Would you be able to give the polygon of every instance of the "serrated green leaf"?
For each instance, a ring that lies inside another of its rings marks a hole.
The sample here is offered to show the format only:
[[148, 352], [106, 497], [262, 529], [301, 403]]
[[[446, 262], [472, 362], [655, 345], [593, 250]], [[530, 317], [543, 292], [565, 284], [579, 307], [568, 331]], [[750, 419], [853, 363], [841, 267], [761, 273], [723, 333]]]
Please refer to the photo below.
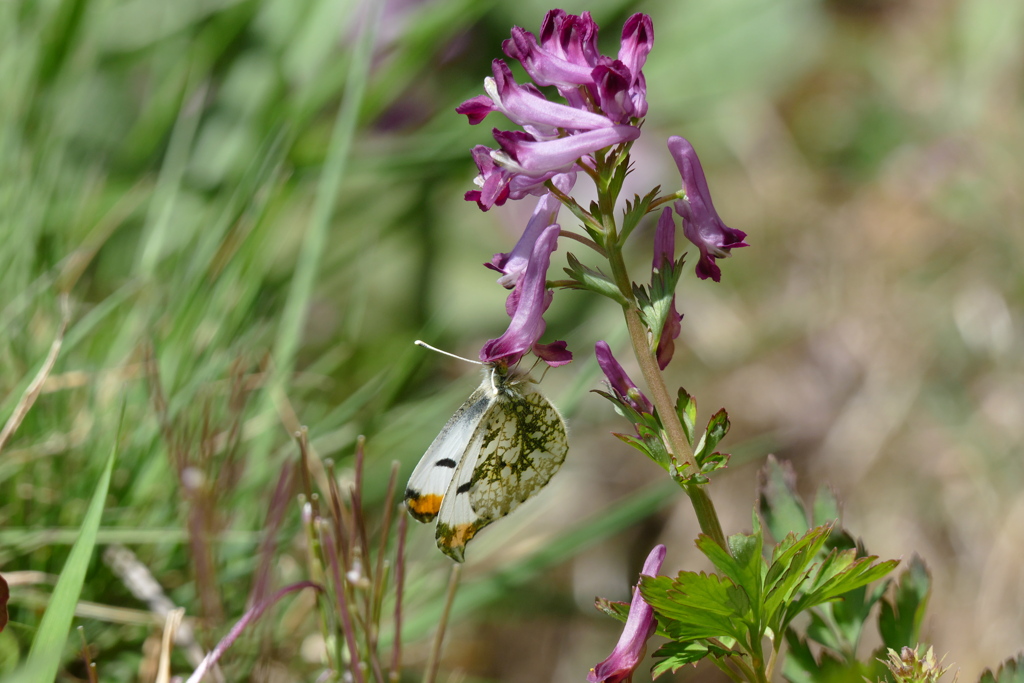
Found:
[[674, 673], [683, 666], [689, 664], [695, 664], [710, 654], [708, 646], [702, 643], [693, 641], [684, 643], [670, 642], [663, 645], [653, 654], [654, 658], [662, 658], [651, 669], [652, 679], [656, 679], [663, 674], [670, 671]]
[[701, 463], [701, 472], [704, 474], [709, 474], [727, 467], [731, 456], [725, 453], [715, 452], [710, 455], [705, 457]]
[[813, 562], [829, 533], [829, 526], [812, 529], [798, 539], [792, 532], [773, 550], [773, 558], [765, 578], [764, 618], [767, 624], [778, 633], [787, 627], [789, 622], [798, 612], [788, 613], [787, 608], [811, 572]]
[[652, 270], [652, 278], [648, 288], [634, 284], [634, 293], [642, 320], [652, 335], [652, 346], [657, 346], [666, 321], [672, 309], [676, 286], [683, 270], [683, 259]]
[[723, 580], [715, 574], [682, 572], [675, 578], [641, 576], [640, 590], [643, 597], [656, 612], [662, 625], [671, 638], [680, 641], [728, 636], [740, 641], [748, 630], [750, 604], [745, 592], [727, 579]]
[[619, 601], [612, 601], [599, 597], [595, 599], [595, 607], [600, 611], [616, 619], [621, 622], [625, 622], [627, 618], [631, 603]]
[[915, 553], [910, 560], [909, 565], [896, 582], [896, 588], [892, 599], [883, 599], [878, 618], [879, 631], [886, 647], [898, 650], [905, 646], [913, 646], [918, 642], [921, 625], [930, 594], [931, 579], [923, 560]]
[[979, 683], [1024, 683], [1024, 653], [1020, 653], [1015, 658], [1007, 659], [994, 674], [990, 669], [986, 669], [981, 675]]
[[694, 429], [696, 421], [697, 411], [697, 400], [680, 387], [677, 397], [676, 406], [676, 412], [680, 419], [686, 437], [688, 442], [692, 448], [694, 441]]
[[765, 564], [761, 554], [763, 541], [760, 526], [756, 525], [752, 534], [736, 534], [728, 538], [729, 552], [707, 535], [701, 534], [696, 541], [697, 546], [711, 561], [718, 570], [746, 592], [752, 606], [754, 622], [760, 620], [761, 600], [763, 588], [762, 577]]
[[841, 517], [840, 505], [834, 491], [830, 486], [823, 484], [818, 490], [812, 509], [812, 525], [819, 526], [832, 522], [838, 523]]
[[838, 599], [845, 593], [883, 577], [899, 564], [899, 560], [892, 560], [871, 564], [878, 559], [875, 555], [856, 559], [856, 552], [852, 549], [847, 551], [834, 551], [819, 565], [818, 570], [809, 581], [812, 587], [805, 592], [802, 596], [787, 607], [787, 621], [800, 612], [827, 601]]
[[658, 195], [660, 191], [660, 186], [656, 186], [652, 191], [642, 198], [635, 194], [632, 202], [627, 201], [626, 208], [623, 213], [622, 224], [620, 230], [620, 242], [624, 242], [646, 214], [650, 205]]
[[772, 537], [776, 539], [781, 539], [791, 532], [804, 535], [809, 529], [806, 510], [795, 489], [795, 474], [790, 465], [780, 461], [770, 455], [760, 473], [759, 500], [759, 510]]
[[661, 431], [652, 429], [646, 425], [636, 425], [639, 434], [647, 450], [649, 457], [657, 464], [667, 471], [671, 468], [672, 459], [668, 452], [661, 435]]
[[703, 468], [703, 464], [707, 458], [713, 451], [728, 432], [730, 425], [727, 413], [724, 408], [714, 414], [710, 420], [700, 441], [695, 448], [695, 457], [699, 465]]
[[574, 254], [570, 253], [567, 256], [568, 267], [563, 270], [577, 284], [579, 288], [594, 292], [611, 299], [622, 305], [627, 305], [626, 299], [609, 277], [599, 270], [590, 268], [581, 263]]

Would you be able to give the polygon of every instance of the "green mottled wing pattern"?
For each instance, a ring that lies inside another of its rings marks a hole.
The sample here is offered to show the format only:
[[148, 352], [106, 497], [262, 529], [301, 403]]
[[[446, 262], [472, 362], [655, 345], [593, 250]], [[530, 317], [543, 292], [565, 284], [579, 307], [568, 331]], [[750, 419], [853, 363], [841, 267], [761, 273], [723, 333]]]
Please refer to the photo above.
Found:
[[546, 485], [564, 461], [568, 448], [565, 424], [558, 412], [544, 396], [532, 391], [510, 391], [500, 397], [499, 403], [480, 426], [482, 439], [469, 490], [469, 502], [478, 518], [476, 526], [480, 528], [508, 514]]

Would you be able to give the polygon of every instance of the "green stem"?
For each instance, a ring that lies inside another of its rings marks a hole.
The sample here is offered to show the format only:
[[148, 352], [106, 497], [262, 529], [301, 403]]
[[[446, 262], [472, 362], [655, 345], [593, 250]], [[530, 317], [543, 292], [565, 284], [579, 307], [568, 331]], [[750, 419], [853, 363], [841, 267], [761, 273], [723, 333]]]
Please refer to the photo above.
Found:
[[[604, 237], [609, 265], [614, 283], [628, 303], [622, 307], [635, 356], [640, 366], [653, 403], [664, 427], [664, 433], [671, 456], [679, 468], [698, 475], [700, 470], [675, 407], [675, 403], [667, 388], [646, 328], [640, 316], [633, 290], [633, 286], [624, 262], [613, 215], [615, 197], [606, 191], [607, 185], [598, 183], [598, 202], [601, 209]], [[703, 486], [693, 483], [680, 483], [683, 489], [690, 499], [701, 530], [729, 553], [728, 546], [716, 511], [709, 495]]]
[[[691, 472], [700, 472], [687, 438], [657, 362], [656, 356], [648, 341], [647, 331], [635, 306], [624, 307], [624, 313], [635, 355], [639, 364], [650, 394], [650, 398], [657, 410], [665, 430], [665, 434], [671, 454], [682, 470], [689, 466]], [[701, 530], [728, 551], [728, 546], [716, 510], [706, 489], [699, 484], [683, 484], [683, 488], [691, 500]]]

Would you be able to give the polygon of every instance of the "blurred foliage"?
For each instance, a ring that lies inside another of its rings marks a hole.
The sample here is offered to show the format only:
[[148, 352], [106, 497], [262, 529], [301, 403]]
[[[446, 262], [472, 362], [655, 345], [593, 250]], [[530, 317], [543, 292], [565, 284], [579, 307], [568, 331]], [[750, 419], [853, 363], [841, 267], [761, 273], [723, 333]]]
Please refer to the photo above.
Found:
[[[423, 354], [410, 343], [417, 337], [466, 356], [505, 328], [504, 292], [479, 264], [513, 244], [529, 207], [507, 206], [485, 214], [461, 199], [475, 172], [466, 152], [489, 136], [453, 114], [454, 105], [477, 93], [513, 22], [535, 31], [548, 6], [536, 2], [396, 1], [386, 5], [349, 152], [337, 138], [356, 45], [367, 21], [354, 0], [12, 0], [0, 4], [0, 420], [7, 420], [44, 361], [61, 325], [59, 293], [69, 293], [73, 311], [59, 356], [33, 408], [0, 455], [0, 568], [11, 585], [10, 622], [0, 635], [0, 671], [27, 652], [45, 594], [66, 561], [117, 432], [122, 402], [124, 425], [97, 544], [128, 543], [175, 603], [185, 606], [207, 648], [246, 607], [270, 500], [281, 473], [298, 456], [290, 432], [308, 424], [313, 451], [346, 471], [359, 434], [367, 435], [367, 504], [382, 502], [392, 459], [407, 472], [475, 381], [463, 365]], [[1022, 261], [1024, 5], [1013, 0], [653, 0], [643, 3], [601, 0], [563, 8], [594, 13], [609, 48], [628, 14], [643, 10], [654, 17], [656, 42], [646, 70], [651, 106], [626, 193], [677, 182], [663, 138], [682, 133], [702, 155], [720, 214], [753, 244], [723, 264], [723, 284], [715, 287], [684, 274], [679, 292], [684, 338], [670, 373], [708, 407], [730, 409], [732, 470], [711, 483], [727, 532], [747, 527], [754, 474], [741, 464], [773, 451], [796, 462], [802, 481], [836, 483], [848, 521], [882, 557], [921, 553], [934, 573], [932, 611], [922, 633], [971, 680], [1024, 643], [1020, 549], [1024, 544]], [[545, 379], [545, 390], [569, 417], [573, 451], [545, 495], [480, 538], [455, 610], [446, 670], [462, 668], [481, 680], [579, 676], [606, 654], [617, 628], [589, 609], [594, 594], [624, 597], [642, 559], [658, 538], [669, 545], [668, 569], [698, 563], [691, 512], [652, 483], [659, 472], [606, 433], [623, 428], [597, 396], [593, 341], [622, 339], [614, 305], [570, 291], [557, 296], [547, 319], [553, 337], [569, 339], [578, 361]], [[96, 553], [83, 588], [84, 602], [112, 608], [80, 619], [103, 680], [146, 680], [160, 626]], [[229, 676], [306, 681], [319, 657], [308, 604], [298, 599], [223, 662]], [[409, 536], [409, 667], [418, 670], [447, 574], [429, 533], [415, 527]], [[280, 524], [274, 585], [299, 580], [303, 547], [296, 505]], [[650, 260], [644, 224], [634, 233], [636, 263]], [[319, 230], [320, 248], [302, 247]]]

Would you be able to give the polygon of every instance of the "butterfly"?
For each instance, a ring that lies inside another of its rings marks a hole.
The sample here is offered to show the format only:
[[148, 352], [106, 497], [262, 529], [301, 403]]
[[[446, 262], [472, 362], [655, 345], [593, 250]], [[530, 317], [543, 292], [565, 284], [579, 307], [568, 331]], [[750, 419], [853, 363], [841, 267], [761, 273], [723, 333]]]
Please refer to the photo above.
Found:
[[405, 506], [416, 520], [427, 524], [437, 518], [435, 538], [439, 549], [457, 562], [463, 562], [466, 545], [482, 528], [508, 514], [546, 485], [564, 461], [568, 448], [565, 423], [553, 405], [532, 387], [534, 381], [526, 373], [497, 364], [485, 364], [485, 379], [448, 421], [422, 457], [411, 476], [405, 492]]

